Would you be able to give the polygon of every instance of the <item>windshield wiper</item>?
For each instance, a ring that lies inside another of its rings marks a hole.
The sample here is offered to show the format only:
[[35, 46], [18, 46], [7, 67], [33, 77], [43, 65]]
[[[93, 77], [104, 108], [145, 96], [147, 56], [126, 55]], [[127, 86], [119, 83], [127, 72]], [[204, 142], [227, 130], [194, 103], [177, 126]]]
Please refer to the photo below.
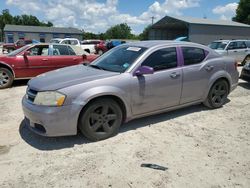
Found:
[[91, 64], [87, 65], [89, 66], [97, 69], [104, 70], [103, 68], [97, 65]]

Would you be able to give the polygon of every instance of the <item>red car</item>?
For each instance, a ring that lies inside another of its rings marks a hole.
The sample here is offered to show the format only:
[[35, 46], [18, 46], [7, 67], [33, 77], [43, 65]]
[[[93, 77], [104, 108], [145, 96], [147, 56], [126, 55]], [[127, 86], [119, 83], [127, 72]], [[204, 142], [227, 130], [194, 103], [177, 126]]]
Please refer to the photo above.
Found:
[[22, 40], [18, 40], [14, 43], [7, 43], [3, 44], [2, 52], [4, 53], [7, 52], [9, 53], [26, 45], [29, 44], [33, 43], [33, 41], [29, 39], [20, 39]]
[[64, 67], [78, 64], [87, 63], [91, 62], [99, 56], [92, 54], [86, 54], [87, 52], [83, 55], [76, 55], [80, 53], [78, 52], [75, 47], [69, 45], [61, 44], [46, 44], [42, 43], [44, 44], [39, 44], [27, 45], [12, 52], [7, 55], [0, 56], [0, 89], [6, 88], [11, 86], [14, 80], [21, 79], [26, 79], [34, 77], [45, 72]]
[[107, 51], [108, 51], [107, 44], [105, 41], [100, 41], [100, 43], [95, 45], [95, 50], [97, 54], [101, 55]]

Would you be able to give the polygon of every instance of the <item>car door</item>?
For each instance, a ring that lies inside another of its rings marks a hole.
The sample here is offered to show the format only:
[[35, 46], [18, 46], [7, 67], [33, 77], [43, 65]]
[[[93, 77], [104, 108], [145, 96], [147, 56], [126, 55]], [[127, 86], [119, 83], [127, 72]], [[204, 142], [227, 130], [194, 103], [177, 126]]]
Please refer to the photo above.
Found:
[[141, 66], [149, 66], [153, 68], [155, 72], [153, 74], [138, 76], [133, 76], [132, 85], [132, 108], [133, 114], [137, 115], [158, 110], [177, 105], [179, 104], [180, 100], [182, 84], [182, 74], [181, 67], [178, 67], [177, 56], [177, 52], [175, 47], [170, 47], [168, 48], [162, 48], [157, 50], [152, 53], [142, 62]]
[[244, 41], [233, 41], [232, 43], [231, 41], [227, 48], [228, 53], [228, 57], [229, 56], [233, 58], [237, 60], [235, 61], [241, 62], [243, 61], [246, 55], [247, 47]]
[[208, 63], [206, 60], [207, 52], [203, 49], [195, 47], [191, 47], [183, 46], [181, 48], [183, 55], [184, 64], [182, 69], [183, 71], [183, 85], [182, 89], [181, 102], [179, 103], [183, 104], [197, 101], [201, 100], [204, 95], [204, 93], [207, 89], [208, 85], [208, 81], [211, 76], [216, 70], [220, 68], [223, 69], [223, 67], [217, 67], [221, 65]]
[[23, 62], [17, 67], [26, 71], [22, 71], [21, 75], [18, 76], [21, 77], [34, 77], [38, 75], [51, 70], [50, 68], [49, 51], [49, 46], [47, 45], [36, 45], [28, 49], [27, 50], [27, 55], [22, 56], [23, 60]]
[[67, 67], [65, 66], [70, 66], [78, 64], [83, 60], [81, 56], [77, 56], [72, 48], [69, 46], [68, 45], [54, 44], [55, 45], [51, 45], [51, 52], [52, 54], [51, 59], [51, 63], [54, 68], [54, 69], [58, 68]]

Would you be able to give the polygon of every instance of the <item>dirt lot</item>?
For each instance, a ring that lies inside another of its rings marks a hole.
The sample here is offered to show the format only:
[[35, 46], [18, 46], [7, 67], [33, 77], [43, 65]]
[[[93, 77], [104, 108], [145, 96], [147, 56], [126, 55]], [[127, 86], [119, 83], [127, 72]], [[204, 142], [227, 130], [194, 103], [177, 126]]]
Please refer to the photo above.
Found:
[[[93, 143], [87, 142], [85, 138], [80, 135], [68, 137], [52, 138], [46, 138], [32, 134], [23, 123], [23, 116], [21, 108], [21, 97], [25, 94], [26, 81], [16, 82], [14, 88], [0, 90], [0, 187], [115, 187], [119, 188], [146, 187], [242, 187], [250, 187], [250, 84], [240, 80], [238, 88], [229, 96], [229, 101], [223, 108], [215, 110], [209, 110], [201, 105], [191, 107], [167, 113], [133, 121], [123, 126], [118, 135], [107, 140]], [[169, 170], [163, 171], [140, 167], [141, 163], [153, 163], [167, 167]]]

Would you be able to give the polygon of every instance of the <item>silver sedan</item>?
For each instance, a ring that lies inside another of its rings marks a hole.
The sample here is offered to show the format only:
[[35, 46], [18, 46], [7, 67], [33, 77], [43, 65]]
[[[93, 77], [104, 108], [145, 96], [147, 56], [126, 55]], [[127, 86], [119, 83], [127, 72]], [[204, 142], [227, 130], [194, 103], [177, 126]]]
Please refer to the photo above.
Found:
[[26, 122], [30, 129], [40, 135], [49, 136], [76, 135], [78, 128], [89, 140], [102, 140], [117, 134], [122, 123], [137, 118], [167, 111], [191, 105], [202, 103], [211, 108], [219, 108], [223, 106], [229, 93], [236, 88], [239, 74], [237, 70], [237, 64], [232, 58], [226, 57], [222, 57], [211, 49], [205, 46], [197, 44], [185, 42], [161, 41], [145, 41], [141, 42], [130, 43], [119, 46], [111, 50], [88, 65], [79, 65], [61, 69], [43, 74], [29, 81], [28, 85], [27, 92], [22, 101], [22, 104]]

